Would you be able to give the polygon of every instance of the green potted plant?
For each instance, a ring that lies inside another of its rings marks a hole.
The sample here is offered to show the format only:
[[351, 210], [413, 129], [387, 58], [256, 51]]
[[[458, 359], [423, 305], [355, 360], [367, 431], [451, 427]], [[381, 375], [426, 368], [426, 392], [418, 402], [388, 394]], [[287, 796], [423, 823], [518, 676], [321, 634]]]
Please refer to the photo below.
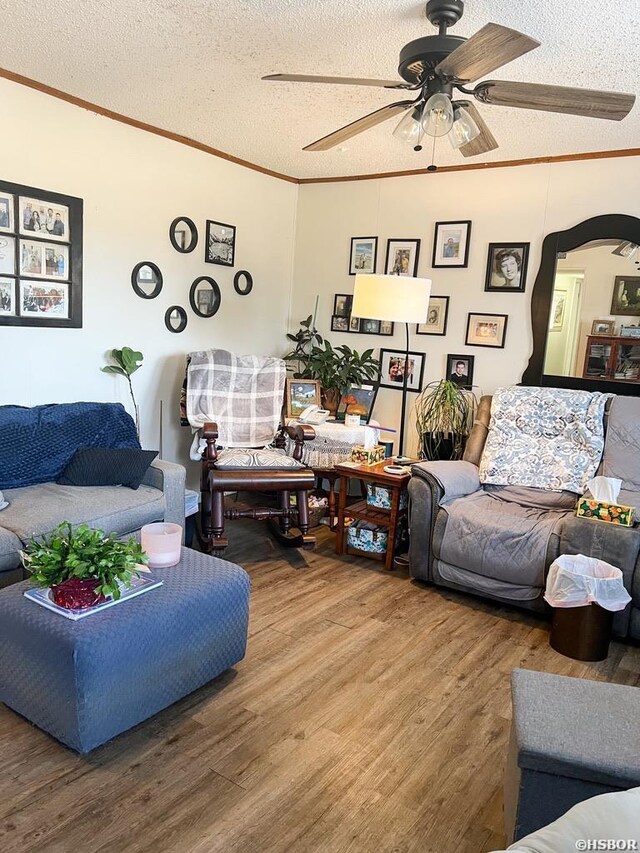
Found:
[[114, 534], [107, 535], [101, 530], [90, 529], [87, 525], [81, 525], [74, 531], [71, 524], [67, 520], [56, 527], [51, 534], [31, 539], [21, 555], [23, 564], [37, 586], [50, 588], [53, 602], [67, 609], [84, 609], [103, 602], [109, 597], [118, 600], [121, 594], [121, 585], [129, 587], [134, 576], [139, 576], [139, 571], [148, 561], [148, 557], [133, 537], [125, 541], [117, 539]]
[[335, 347], [320, 335], [315, 327], [313, 315], [300, 322], [300, 329], [294, 334], [288, 334], [287, 337], [294, 345], [293, 349], [284, 356], [284, 360], [293, 365], [295, 378], [320, 380], [323, 406], [335, 414], [341, 395], [347, 386], [363, 384], [376, 378], [379, 370], [379, 361], [373, 357], [373, 349], [365, 350], [362, 354], [346, 345]]
[[474, 393], [449, 380], [429, 383], [418, 397], [415, 404], [416, 424], [419, 440], [419, 450], [421, 458], [429, 460], [454, 460], [462, 457], [467, 438], [472, 426], [477, 404]]

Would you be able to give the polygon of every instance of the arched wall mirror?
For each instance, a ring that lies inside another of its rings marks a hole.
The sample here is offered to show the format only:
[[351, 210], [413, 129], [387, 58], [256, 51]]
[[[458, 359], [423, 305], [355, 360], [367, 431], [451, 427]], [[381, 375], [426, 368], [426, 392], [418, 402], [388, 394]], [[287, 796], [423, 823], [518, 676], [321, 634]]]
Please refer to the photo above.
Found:
[[544, 240], [541, 262], [532, 293], [532, 327], [534, 343], [533, 352], [522, 379], [522, 384], [602, 391], [635, 396], [640, 394], [640, 238], [640, 219], [623, 214], [611, 214], [591, 218], [568, 230], [549, 234]]
[[169, 230], [169, 235], [170, 241], [174, 249], [181, 253], [190, 253], [196, 248], [198, 241], [198, 230], [193, 220], [187, 217], [178, 217], [172, 221]]
[[139, 263], [133, 268], [131, 278], [132, 287], [138, 296], [145, 299], [151, 299], [155, 298], [160, 294], [163, 284], [163, 277], [159, 268], [155, 263], [148, 261], [144, 261]]
[[180, 333], [186, 328], [187, 322], [187, 314], [184, 308], [177, 305], [173, 305], [166, 310], [165, 317], [165, 324], [168, 330], [174, 333]]
[[210, 277], [206, 276], [200, 276], [194, 280], [191, 286], [189, 294], [189, 299], [191, 307], [196, 315], [204, 318], [208, 318], [214, 316], [220, 308], [221, 300], [221, 294], [220, 289], [216, 281]]

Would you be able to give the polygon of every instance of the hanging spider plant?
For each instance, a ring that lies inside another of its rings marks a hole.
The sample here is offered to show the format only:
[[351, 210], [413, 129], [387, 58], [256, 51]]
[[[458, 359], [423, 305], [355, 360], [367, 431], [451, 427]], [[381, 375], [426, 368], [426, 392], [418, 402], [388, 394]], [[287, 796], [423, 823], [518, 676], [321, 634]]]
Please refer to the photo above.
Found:
[[442, 380], [427, 385], [416, 400], [415, 409], [417, 430], [420, 442], [420, 457], [428, 460], [461, 459], [467, 438], [472, 426], [478, 399], [471, 390], [462, 388], [455, 383], [448, 380]]

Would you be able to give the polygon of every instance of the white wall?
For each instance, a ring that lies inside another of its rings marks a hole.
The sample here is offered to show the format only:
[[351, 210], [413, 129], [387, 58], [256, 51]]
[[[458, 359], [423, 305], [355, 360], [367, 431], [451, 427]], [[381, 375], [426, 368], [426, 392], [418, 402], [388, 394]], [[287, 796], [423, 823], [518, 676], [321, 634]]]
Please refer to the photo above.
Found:
[[[432, 294], [451, 296], [447, 336], [411, 336], [411, 349], [427, 353], [425, 383], [444, 377], [447, 353], [475, 355], [475, 382], [480, 393], [491, 393], [499, 386], [519, 381], [531, 353], [530, 297], [540, 258], [543, 237], [549, 232], [566, 229], [590, 217], [613, 212], [640, 216], [640, 158], [619, 158], [359, 181], [302, 185], [299, 194], [295, 251], [292, 326], [311, 312], [316, 294], [321, 295], [317, 326], [334, 343], [346, 343], [360, 350], [370, 346], [404, 348], [404, 331], [397, 326], [394, 338], [329, 332], [333, 293], [352, 293], [354, 277], [348, 275], [350, 237], [379, 235], [377, 272], [383, 272], [387, 238], [421, 238], [418, 275], [433, 278]], [[484, 293], [488, 243], [526, 241], [531, 243], [526, 293]], [[435, 221], [473, 220], [468, 269], [431, 269], [431, 257]], [[464, 346], [468, 311], [509, 314], [505, 350]], [[374, 416], [389, 427], [399, 423], [400, 392], [381, 389]]]
[[[3, 130], [0, 136], [0, 179], [84, 198], [84, 328], [73, 330], [0, 326], [1, 374], [0, 403], [33, 404], [82, 400], [121, 401], [130, 409], [126, 380], [100, 372], [106, 350], [127, 345], [144, 352], [144, 366], [133, 378], [141, 409], [143, 447], [159, 447], [159, 402], [164, 401], [164, 457], [186, 462], [190, 431], [179, 426], [177, 406], [186, 352], [215, 346], [251, 353], [281, 354], [289, 311], [297, 187], [100, 116], [0, 78]], [[207, 218], [237, 225], [236, 270], [204, 263], [204, 225]], [[214, 318], [200, 319], [189, 308], [188, 291], [195, 276], [210, 274], [222, 288], [222, 307]], [[142, 259], [156, 262], [164, 274], [164, 288], [158, 299], [144, 300], [135, 295], [130, 285], [131, 268]], [[178, 215], [191, 216], [200, 230], [200, 241], [194, 253], [181, 255], [171, 247], [168, 237], [169, 223]], [[164, 311], [175, 302], [187, 308], [188, 326], [182, 334], [171, 334], [164, 326]], [[239, 267], [252, 272], [254, 291], [244, 298], [233, 291], [233, 274]], [[191, 481], [197, 465], [191, 464]]]

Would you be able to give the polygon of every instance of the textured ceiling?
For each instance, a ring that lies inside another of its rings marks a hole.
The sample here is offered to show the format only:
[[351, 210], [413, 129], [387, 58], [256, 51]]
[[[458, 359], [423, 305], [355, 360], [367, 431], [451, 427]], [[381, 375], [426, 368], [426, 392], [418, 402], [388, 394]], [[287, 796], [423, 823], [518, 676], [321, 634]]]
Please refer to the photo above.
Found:
[[[0, 0], [2, 15], [2, 67], [126, 115], [191, 138], [264, 167], [300, 178], [320, 177], [425, 168], [431, 152], [416, 153], [391, 137], [394, 119], [347, 142], [344, 149], [320, 153], [302, 152], [302, 146], [381, 106], [403, 98], [403, 93], [361, 87], [261, 82], [261, 75], [278, 72], [395, 78], [399, 49], [411, 39], [436, 32], [424, 16], [424, 3], [402, 0], [186, 0], [56, 0]], [[541, 47], [491, 74], [493, 78], [619, 90], [640, 94], [640, 17], [637, 0], [583, 0], [579, 2], [467, 0], [464, 17], [451, 32], [468, 37], [489, 21], [515, 28], [543, 42]], [[640, 102], [622, 123], [478, 105], [501, 147], [484, 157], [463, 159], [444, 138], [438, 141], [435, 160], [440, 166], [635, 147], [640, 143]]]

